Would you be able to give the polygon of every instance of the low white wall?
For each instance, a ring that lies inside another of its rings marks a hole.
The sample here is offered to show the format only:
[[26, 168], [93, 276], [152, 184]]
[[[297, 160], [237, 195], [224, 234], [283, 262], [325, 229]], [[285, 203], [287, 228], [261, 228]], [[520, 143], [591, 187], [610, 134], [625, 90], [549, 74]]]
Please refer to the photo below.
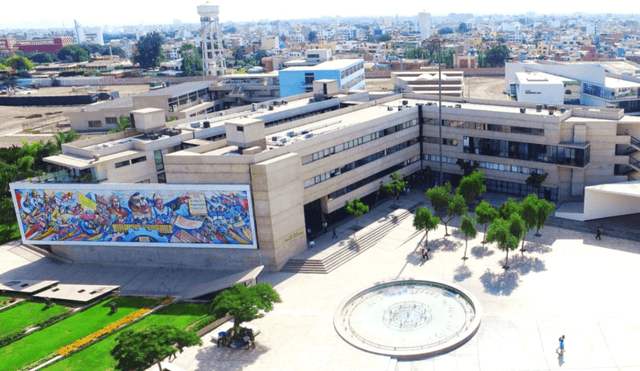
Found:
[[589, 220], [616, 216], [640, 213], [640, 194], [633, 196], [621, 195], [587, 188], [585, 188], [584, 215], [584, 220]]

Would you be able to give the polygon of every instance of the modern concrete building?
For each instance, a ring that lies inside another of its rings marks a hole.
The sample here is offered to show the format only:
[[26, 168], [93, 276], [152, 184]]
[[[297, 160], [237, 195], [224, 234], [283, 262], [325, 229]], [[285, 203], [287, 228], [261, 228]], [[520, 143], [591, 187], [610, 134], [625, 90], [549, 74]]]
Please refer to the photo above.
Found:
[[431, 36], [431, 22], [430, 13], [424, 12], [420, 12], [419, 15], [419, 24], [420, 36], [420, 40], [426, 40], [430, 38]]
[[395, 91], [406, 93], [429, 94], [438, 94], [440, 87], [443, 95], [457, 97], [462, 97], [464, 94], [464, 73], [461, 71], [441, 71], [440, 77], [437, 69], [429, 69], [431, 70], [400, 72], [391, 72], [391, 78]]
[[[569, 107], [559, 110], [521, 102], [498, 102], [466, 98], [442, 97], [442, 140], [439, 135], [437, 96], [404, 93], [373, 100], [367, 93], [338, 90], [336, 81], [316, 80], [311, 93], [211, 114], [205, 121], [188, 119], [166, 123], [163, 108], [133, 111], [135, 130], [62, 145], [64, 153], [44, 159], [81, 179], [104, 184], [106, 188], [129, 187], [135, 182], [166, 183], [172, 189], [242, 186], [251, 195], [257, 248], [228, 248], [158, 247], [125, 244], [117, 248], [90, 241], [83, 245], [51, 241], [52, 251], [77, 261], [98, 261], [115, 264], [143, 264], [160, 266], [201, 267], [225, 266], [240, 269], [263, 265], [272, 270], [279, 270], [290, 257], [307, 248], [306, 229], [320, 230], [323, 220], [333, 221], [343, 216], [345, 203], [357, 196], [373, 203], [381, 184], [389, 182], [392, 172], [405, 173], [409, 176], [430, 176], [436, 180], [441, 163], [445, 180], [457, 183], [462, 173], [456, 162], [460, 160], [476, 163], [485, 174], [487, 188], [492, 191], [523, 196], [533, 192], [554, 202], [582, 200], [585, 187], [606, 183], [619, 183], [639, 178], [640, 163], [636, 157], [640, 149], [640, 118], [624, 115], [622, 109]], [[531, 172], [548, 175], [539, 190], [525, 184]], [[179, 228], [198, 228], [209, 219], [188, 220], [182, 217]], [[181, 234], [196, 242], [206, 231]], [[105, 202], [88, 194], [83, 205]], [[74, 189], [70, 179], [62, 179], [68, 189]], [[27, 215], [17, 202], [18, 215]], [[442, 142], [442, 158], [438, 155]]]
[[580, 104], [580, 83], [575, 80], [539, 72], [516, 72], [516, 100], [523, 102], [561, 105], [568, 104]]
[[281, 97], [285, 97], [312, 92], [314, 80], [329, 79], [338, 81], [338, 89], [353, 90], [361, 90], [365, 89], [365, 76], [364, 61], [361, 59], [343, 59], [324, 62], [314, 66], [296, 67], [292, 67], [279, 71], [280, 89]]

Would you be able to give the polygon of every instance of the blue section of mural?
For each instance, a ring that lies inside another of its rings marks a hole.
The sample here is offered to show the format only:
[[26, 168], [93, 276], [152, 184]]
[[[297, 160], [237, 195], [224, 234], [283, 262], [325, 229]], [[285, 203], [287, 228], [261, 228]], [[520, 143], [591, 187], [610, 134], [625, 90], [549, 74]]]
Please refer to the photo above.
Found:
[[222, 190], [184, 191], [155, 189], [151, 190], [109, 190], [87, 189], [71, 190], [25, 189], [13, 189], [24, 240], [34, 243], [64, 244], [68, 242], [120, 243], [129, 244], [171, 244], [219, 245], [248, 247], [255, 246], [248, 193], [244, 190]]

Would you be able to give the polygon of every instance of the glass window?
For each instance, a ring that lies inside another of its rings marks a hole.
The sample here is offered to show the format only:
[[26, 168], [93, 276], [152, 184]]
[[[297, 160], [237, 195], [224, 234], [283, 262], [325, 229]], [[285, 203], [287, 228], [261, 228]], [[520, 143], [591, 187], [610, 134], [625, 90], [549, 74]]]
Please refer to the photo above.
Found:
[[131, 164], [137, 164], [135, 163], [145, 162], [147, 160], [145, 155], [141, 157], [135, 158], [131, 160]]
[[115, 168], [125, 167], [126, 166], [130, 165], [130, 161], [128, 160], [124, 161], [115, 163]]

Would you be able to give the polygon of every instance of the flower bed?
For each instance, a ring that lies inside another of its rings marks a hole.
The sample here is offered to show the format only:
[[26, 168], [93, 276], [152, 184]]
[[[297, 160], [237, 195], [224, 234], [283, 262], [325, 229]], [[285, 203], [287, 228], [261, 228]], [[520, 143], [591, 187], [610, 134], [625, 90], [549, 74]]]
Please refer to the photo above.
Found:
[[88, 344], [94, 340], [102, 336], [110, 333], [122, 326], [141, 317], [152, 309], [149, 308], [143, 308], [130, 314], [111, 324], [81, 339], [77, 340], [71, 344], [61, 348], [56, 352], [60, 355], [64, 355], [68, 354], [74, 350], [78, 348]]

